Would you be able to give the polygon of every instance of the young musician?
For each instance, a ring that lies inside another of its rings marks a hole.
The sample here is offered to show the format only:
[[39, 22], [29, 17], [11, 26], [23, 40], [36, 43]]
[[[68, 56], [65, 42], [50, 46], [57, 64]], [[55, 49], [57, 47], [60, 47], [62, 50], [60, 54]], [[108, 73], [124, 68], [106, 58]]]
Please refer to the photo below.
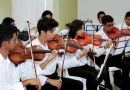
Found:
[[[57, 65], [60, 60], [56, 57], [58, 53], [58, 51], [56, 50], [52, 50], [52, 53], [46, 53], [45, 56], [42, 61], [36, 61], [36, 65], [37, 64], [44, 70], [42, 70], [44, 74], [44, 75], [48, 77], [48, 80], [51, 80], [51, 82], [48, 81], [42, 88], [44, 90], [60, 90], [58, 89], [63, 90], [82, 90], [83, 88], [83, 86], [81, 82], [79, 81], [74, 80], [66, 78], [61, 77], [61, 80], [60, 78], [57, 74]], [[32, 45], [38, 45], [42, 47], [44, 51], [45, 50], [50, 50], [48, 46], [48, 41], [53, 40], [54, 36], [55, 38], [56, 32], [55, 32], [57, 25], [58, 27], [58, 22], [51, 18], [50, 18], [45, 17], [41, 18], [38, 22], [37, 26], [39, 34], [39, 38], [38, 36], [35, 40], [32, 41]], [[27, 47], [31, 46], [29, 45], [31, 44], [27, 45]]]
[[[96, 58], [96, 62], [100, 67], [102, 63], [103, 64], [105, 56], [107, 50], [110, 46], [112, 42], [113, 41], [109, 38], [109, 34], [111, 33], [114, 28], [114, 19], [109, 15], [105, 15], [102, 19], [103, 29], [99, 31], [95, 34], [103, 36], [102, 37], [102, 39], [106, 39], [107, 41], [107, 42], [105, 41], [104, 40], [100, 46], [94, 46], [94, 51], [97, 53]], [[130, 69], [129, 64], [130, 63], [126, 63], [123, 59], [122, 61], [122, 55], [119, 55], [115, 56], [114, 58], [114, 56], [110, 58], [108, 58], [106, 65], [107, 68], [106, 69], [111, 66], [115, 66], [122, 69], [125, 73], [126, 70], [124, 68], [124, 66], [127, 66], [127, 69]], [[107, 84], [105, 84], [109, 86], [108, 87], [112, 89], [111, 84], [110, 86], [110, 82], [107, 75], [107, 79], [105, 79], [109, 81], [106, 81]], [[113, 52], [110, 52], [111, 55]], [[108, 69], [107, 71], [108, 74]], [[118, 29], [117, 31], [119, 31]]]
[[15, 20], [9, 17], [5, 17], [7, 18], [4, 18], [2, 24], [6, 24], [15, 25]]
[[102, 24], [102, 17], [105, 16], [105, 12], [101, 11], [99, 13], [98, 11], [97, 18], [99, 22], [99, 24]]
[[[31, 30], [31, 40], [33, 40], [38, 37], [38, 34], [37, 27], [33, 27]], [[51, 11], [47, 10], [45, 10], [42, 14], [41, 18], [45, 17], [50, 18], [52, 18], [53, 14]]]
[[45, 10], [42, 14], [41, 18], [45, 17], [52, 18], [53, 16], [52, 12], [48, 10]]
[[121, 24], [117, 25], [117, 28], [119, 28], [119, 30], [124, 29], [128, 29], [129, 31], [130, 27], [130, 11], [128, 11], [125, 16], [124, 21], [123, 19], [124, 23], [122, 22]]
[[[82, 47], [84, 48], [83, 51], [78, 49], [75, 53], [72, 53], [66, 52], [65, 59], [66, 57], [65, 61], [69, 61], [70, 58], [71, 60], [71, 64], [68, 65], [70, 66], [66, 66], [64, 65], [65, 70], [66, 69], [68, 69], [68, 71], [69, 75], [74, 76], [76, 76], [81, 77], [86, 79], [86, 84], [87, 90], [97, 90], [97, 85], [101, 82], [103, 78], [101, 78], [98, 82], [98, 83], [96, 82], [95, 84], [94, 82], [98, 73], [98, 72], [95, 68], [88, 65], [88, 63], [90, 59], [89, 57], [86, 57], [86, 55], [89, 51], [90, 50], [86, 47]], [[77, 41], [79, 37], [82, 37], [84, 32], [84, 23], [82, 21], [78, 20], [75, 20], [70, 24], [68, 36], [70, 40], [71, 39], [75, 41]], [[81, 56], [81, 58], [74, 59], [77, 57], [78, 57], [79, 54], [82, 54], [82, 58]], [[82, 53], [84, 53], [83, 55]], [[66, 62], [65, 63], [66, 65]], [[61, 65], [60, 66], [61, 68]]]
[[[26, 61], [22, 63], [21, 62], [21, 61], [16, 60], [18, 61], [11, 60], [8, 56], [10, 53], [10, 51], [14, 50], [16, 45], [17, 37], [17, 28], [15, 26], [7, 24], [1, 24], [0, 27], [0, 90], [24, 90], [24, 86], [25, 87], [29, 85], [33, 85], [37, 86], [38, 90], [41, 90], [41, 84], [42, 85], [46, 83], [45, 82], [47, 78], [42, 75], [42, 72], [40, 77], [40, 75], [41, 69], [37, 67], [37, 72], [40, 74], [38, 74], [38, 78], [36, 78], [35, 77], [34, 72], [34, 68], [32, 66], [32, 61]], [[43, 80], [42, 84], [41, 83], [39, 79], [38, 79], [39, 77], [40, 78], [42, 82]]]

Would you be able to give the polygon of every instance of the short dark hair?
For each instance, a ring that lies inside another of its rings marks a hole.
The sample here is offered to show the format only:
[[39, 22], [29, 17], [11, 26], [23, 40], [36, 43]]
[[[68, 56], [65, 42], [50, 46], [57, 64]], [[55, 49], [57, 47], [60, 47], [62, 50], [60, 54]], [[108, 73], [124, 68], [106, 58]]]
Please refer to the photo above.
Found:
[[130, 17], [130, 11], [128, 11], [125, 16], [125, 18], [128, 17]]
[[0, 48], [1, 46], [3, 41], [8, 41], [12, 39], [14, 33], [18, 34], [17, 33], [17, 27], [13, 26], [15, 25], [4, 24], [0, 24]]
[[68, 29], [70, 27], [70, 23], [68, 23], [65, 25]]
[[59, 27], [57, 26], [59, 25], [57, 21], [54, 20], [56, 19], [50, 18], [45, 17], [43, 18], [42, 18], [38, 21], [37, 26], [39, 34], [40, 34], [42, 30], [45, 32], [49, 31], [47, 30], [51, 30], [55, 27]]
[[51, 11], [47, 10], [43, 12], [41, 18], [46, 17], [46, 15], [50, 15], [52, 18], [53, 15]]
[[81, 29], [82, 27], [82, 25], [84, 25], [83, 21], [79, 20], [75, 19], [77, 20], [72, 21], [69, 28], [70, 29], [69, 34], [69, 38], [72, 38], [72, 40], [75, 36], [77, 31]]
[[99, 12], [98, 12], [97, 17], [98, 19], [100, 14], [104, 14], [105, 16], [105, 12], [101, 11]]
[[108, 22], [113, 22], [114, 21], [113, 17], [110, 16], [110, 15], [106, 15], [102, 17], [102, 24], [106, 24]]
[[10, 23], [15, 22], [15, 20], [9, 17], [5, 17], [7, 18], [4, 18], [2, 24], [12, 24]]

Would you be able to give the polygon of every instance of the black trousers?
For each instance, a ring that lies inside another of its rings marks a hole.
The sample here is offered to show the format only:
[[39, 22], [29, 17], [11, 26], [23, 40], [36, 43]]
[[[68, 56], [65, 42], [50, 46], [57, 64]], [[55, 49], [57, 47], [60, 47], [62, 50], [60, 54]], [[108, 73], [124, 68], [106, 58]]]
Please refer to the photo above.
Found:
[[81, 77], [87, 79], [86, 85], [87, 89], [88, 90], [97, 90], [97, 86], [103, 79], [103, 73], [102, 75], [98, 82], [94, 82], [97, 76], [98, 72], [94, 67], [88, 66], [86, 63], [86, 65], [78, 67], [69, 68], [68, 71], [69, 74], [73, 76], [76, 76]]
[[[80, 81], [75, 80], [67, 78], [62, 78], [62, 85], [60, 90], [83, 90], [83, 83]], [[44, 84], [46, 85], [43, 85], [41, 90], [58, 90], [58, 88], [49, 84]], [[51, 74], [53, 75], [46, 76], [52, 79], [59, 79], [59, 77], [55, 74]], [[27, 89], [28, 90], [37, 90], [35, 86], [30, 86], [30, 85], [26, 87]]]

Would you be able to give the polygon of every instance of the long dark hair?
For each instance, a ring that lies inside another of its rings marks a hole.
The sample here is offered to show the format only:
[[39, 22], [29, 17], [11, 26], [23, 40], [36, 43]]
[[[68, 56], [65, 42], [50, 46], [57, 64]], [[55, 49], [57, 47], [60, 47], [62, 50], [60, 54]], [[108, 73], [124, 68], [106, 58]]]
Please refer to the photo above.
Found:
[[84, 25], [83, 21], [79, 20], [75, 19], [77, 20], [75, 20], [71, 23], [69, 28], [70, 30], [69, 29], [69, 34], [68, 34], [70, 39], [71, 37], [72, 39], [76, 37], [75, 36], [78, 30], [79, 30], [83, 27], [81, 26]]

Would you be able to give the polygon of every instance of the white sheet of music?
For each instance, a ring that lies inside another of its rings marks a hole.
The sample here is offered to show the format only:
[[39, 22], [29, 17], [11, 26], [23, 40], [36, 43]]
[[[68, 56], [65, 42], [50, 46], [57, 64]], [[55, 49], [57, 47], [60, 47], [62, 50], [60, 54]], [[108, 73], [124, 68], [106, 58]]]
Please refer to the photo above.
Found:
[[[102, 25], [98, 23], [93, 23], [93, 25], [90, 23], [86, 23], [85, 26], [85, 32], [86, 30], [88, 34], [92, 34], [92, 31], [93, 29], [95, 34], [96, 32], [97, 26], [99, 30], [101, 29]], [[93, 26], [94, 24], [94, 28]]]
[[[125, 52], [129, 52], [130, 51], [130, 36], [123, 37], [119, 38], [119, 41], [117, 46], [114, 52], [113, 55], [117, 55], [123, 53], [123, 50], [125, 49]], [[127, 42], [127, 45], [126, 45]], [[125, 45], [126, 45], [126, 46]], [[124, 48], [125, 47], [125, 48]]]

